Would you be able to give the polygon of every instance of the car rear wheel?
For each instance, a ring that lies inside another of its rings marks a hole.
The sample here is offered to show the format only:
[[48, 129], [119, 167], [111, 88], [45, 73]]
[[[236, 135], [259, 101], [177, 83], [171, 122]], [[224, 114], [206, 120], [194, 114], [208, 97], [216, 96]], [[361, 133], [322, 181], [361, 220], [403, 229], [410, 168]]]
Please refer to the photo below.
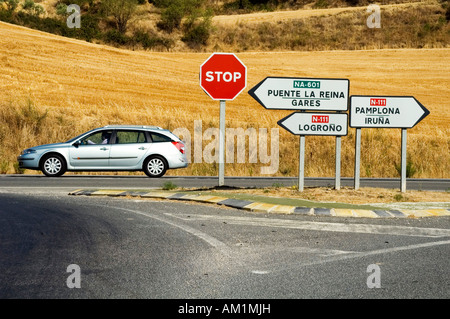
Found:
[[50, 154], [52, 155], [48, 155], [42, 160], [41, 165], [41, 171], [47, 176], [51, 177], [55, 177], [60, 176], [64, 174], [66, 170], [66, 165], [64, 160], [62, 156], [55, 154]]
[[155, 178], [162, 177], [165, 173], [167, 170], [168, 166], [166, 161], [161, 157], [157, 156], [154, 156], [147, 159], [144, 164], [143, 169], [146, 175], [150, 177]]

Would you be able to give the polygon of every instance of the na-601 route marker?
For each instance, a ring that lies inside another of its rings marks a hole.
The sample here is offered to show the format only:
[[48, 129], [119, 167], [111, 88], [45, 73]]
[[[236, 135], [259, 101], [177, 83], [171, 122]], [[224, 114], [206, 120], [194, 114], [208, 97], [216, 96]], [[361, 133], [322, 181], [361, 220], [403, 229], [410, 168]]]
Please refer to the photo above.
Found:
[[348, 107], [349, 89], [349, 79], [343, 79], [302, 78], [287, 77], [267, 77], [251, 89], [248, 93], [259, 103], [267, 109], [301, 110], [318, 111], [347, 111]]
[[355, 189], [359, 189], [360, 171], [361, 131], [361, 128], [398, 128], [402, 129], [401, 138], [401, 192], [406, 192], [406, 164], [407, 129], [413, 127], [427, 116], [430, 112], [416, 99], [412, 96], [368, 96], [356, 95], [350, 97], [350, 127], [356, 127], [355, 152], [355, 185]]

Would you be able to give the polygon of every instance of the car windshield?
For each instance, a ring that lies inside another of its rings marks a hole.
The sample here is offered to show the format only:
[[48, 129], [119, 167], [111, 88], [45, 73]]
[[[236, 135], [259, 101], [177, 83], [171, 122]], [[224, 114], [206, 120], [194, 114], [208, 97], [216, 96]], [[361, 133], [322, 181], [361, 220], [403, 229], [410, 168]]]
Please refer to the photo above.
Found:
[[83, 136], [95, 130], [90, 130], [92, 131], [86, 132], [71, 139], [65, 142], [66, 143], [72, 143]]

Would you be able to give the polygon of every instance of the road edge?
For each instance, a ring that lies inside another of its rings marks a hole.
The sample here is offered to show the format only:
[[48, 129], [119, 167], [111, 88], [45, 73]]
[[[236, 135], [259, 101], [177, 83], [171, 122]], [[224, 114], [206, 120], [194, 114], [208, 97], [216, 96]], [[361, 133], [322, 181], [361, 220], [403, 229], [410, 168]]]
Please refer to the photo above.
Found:
[[192, 201], [202, 203], [214, 204], [248, 211], [257, 213], [276, 214], [288, 214], [318, 216], [349, 217], [380, 218], [414, 218], [433, 217], [450, 216], [450, 209], [420, 209], [416, 210], [408, 209], [375, 209], [331, 208], [308, 207], [274, 204], [249, 200], [234, 199], [220, 196], [197, 194], [189, 194], [178, 192], [152, 191], [144, 191], [101, 189], [91, 190], [83, 189], [79, 189], [69, 193], [69, 195], [76, 196], [98, 196], [147, 198], [186, 201]]

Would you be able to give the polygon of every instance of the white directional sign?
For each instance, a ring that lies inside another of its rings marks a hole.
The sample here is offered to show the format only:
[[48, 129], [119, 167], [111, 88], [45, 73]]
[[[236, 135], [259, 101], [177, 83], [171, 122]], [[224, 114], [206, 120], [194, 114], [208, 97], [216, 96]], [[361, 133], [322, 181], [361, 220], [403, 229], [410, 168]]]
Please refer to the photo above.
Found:
[[270, 109], [304, 110], [321, 111], [345, 111], [348, 109], [349, 87], [349, 79], [330, 79], [308, 78], [274, 77], [267, 77], [251, 89], [248, 93], [265, 108]]
[[347, 135], [348, 129], [348, 115], [345, 113], [317, 113], [295, 112], [277, 122], [278, 124], [295, 135], [310, 135], [333, 136], [343, 136]]
[[350, 101], [350, 127], [363, 128], [412, 128], [430, 113], [421, 103], [411, 96], [351, 96]]

